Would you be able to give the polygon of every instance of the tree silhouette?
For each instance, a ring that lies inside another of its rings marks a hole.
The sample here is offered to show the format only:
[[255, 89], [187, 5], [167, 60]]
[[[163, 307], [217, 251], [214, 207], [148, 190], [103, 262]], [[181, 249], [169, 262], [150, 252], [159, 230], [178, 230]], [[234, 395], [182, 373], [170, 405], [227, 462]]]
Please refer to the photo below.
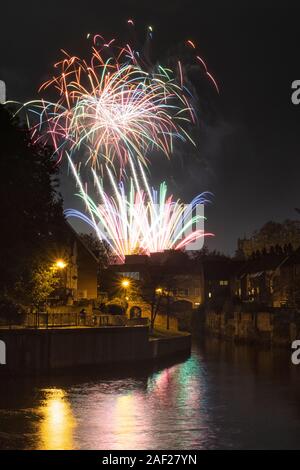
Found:
[[82, 233], [79, 235], [82, 241], [97, 258], [99, 263], [99, 267], [101, 271], [107, 267], [114, 262], [114, 257], [110, 246], [105, 240], [101, 241], [92, 233]]
[[16, 285], [20, 293], [20, 286], [26, 289], [32, 281], [35, 271], [41, 263], [49, 264], [56, 246], [64, 240], [65, 228], [61, 198], [57, 190], [58, 180], [58, 168], [53, 158], [51, 149], [34, 142], [29, 132], [13, 115], [5, 106], [0, 105], [0, 204], [2, 219], [1, 229], [0, 260], [0, 299], [13, 298], [16, 294]]

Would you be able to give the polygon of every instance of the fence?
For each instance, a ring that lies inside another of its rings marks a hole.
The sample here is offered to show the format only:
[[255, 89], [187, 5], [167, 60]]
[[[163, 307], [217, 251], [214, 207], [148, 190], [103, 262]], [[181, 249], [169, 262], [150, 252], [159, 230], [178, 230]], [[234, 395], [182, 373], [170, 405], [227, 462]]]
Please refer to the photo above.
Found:
[[116, 325], [120, 326], [125, 325], [126, 321], [125, 317], [117, 315], [110, 315], [102, 314], [88, 315], [75, 312], [69, 313], [36, 313], [27, 315], [26, 323], [24, 326], [31, 328], [41, 328], [64, 327], [69, 327], [73, 326], [76, 327], [83, 326], [90, 327]]
[[61, 326], [59, 327], [74, 326], [79, 326], [80, 322], [79, 314], [75, 313], [45, 313], [43, 312], [41, 313], [38, 312], [33, 314], [28, 314], [25, 322], [25, 326], [31, 328], [54, 327]]
[[77, 312], [66, 312], [60, 313], [58, 312], [54, 313], [39, 312], [27, 314], [19, 323], [4, 321], [0, 322], [0, 328], [18, 329], [27, 328], [41, 328], [88, 327], [122, 326], [144, 325], [148, 325], [148, 318], [143, 318], [129, 320], [125, 315], [101, 314], [102, 313], [90, 314], [81, 314]]

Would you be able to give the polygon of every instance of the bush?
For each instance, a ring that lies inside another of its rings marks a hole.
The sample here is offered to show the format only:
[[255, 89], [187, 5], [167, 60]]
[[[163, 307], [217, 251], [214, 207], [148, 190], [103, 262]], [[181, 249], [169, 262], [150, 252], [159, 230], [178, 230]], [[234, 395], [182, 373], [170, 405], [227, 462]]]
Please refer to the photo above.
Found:
[[0, 298], [0, 322], [6, 324], [20, 324], [24, 323], [26, 312], [23, 306], [15, 302], [11, 299], [6, 297]]
[[105, 309], [108, 314], [117, 315], [125, 315], [125, 309], [121, 305], [112, 303], [110, 304], [106, 304], [106, 308]]

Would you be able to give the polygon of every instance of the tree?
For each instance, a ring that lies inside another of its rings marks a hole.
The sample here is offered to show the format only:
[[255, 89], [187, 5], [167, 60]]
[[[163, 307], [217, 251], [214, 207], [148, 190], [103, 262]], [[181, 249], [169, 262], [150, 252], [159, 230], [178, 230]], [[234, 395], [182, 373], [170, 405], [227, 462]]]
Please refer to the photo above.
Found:
[[269, 250], [271, 246], [275, 247], [277, 245], [282, 247], [282, 246], [290, 244], [298, 246], [300, 242], [300, 220], [290, 220], [288, 219], [281, 223], [270, 221], [264, 224], [260, 229], [255, 231], [250, 239], [245, 241], [247, 242], [251, 241], [252, 252], [253, 251], [261, 250], [265, 248]]
[[178, 266], [178, 262], [181, 261], [181, 263], [188, 262], [188, 258], [186, 254], [181, 252], [170, 252], [168, 257], [160, 264], [149, 265], [141, 281], [140, 294], [142, 298], [150, 307], [150, 327], [152, 331], [154, 328], [157, 315], [160, 311], [165, 311], [167, 316], [167, 328], [169, 325], [170, 302], [177, 285], [176, 274], [176, 267]]
[[31, 305], [37, 308], [41, 307], [47, 300], [51, 295], [59, 284], [60, 279], [59, 274], [57, 269], [52, 265], [48, 263], [38, 265], [30, 270], [30, 279], [27, 280], [27, 282], [21, 282], [16, 286], [16, 290], [19, 298], [25, 304]]
[[58, 167], [53, 157], [51, 149], [33, 141], [28, 130], [20, 123], [6, 107], [0, 105], [0, 207], [5, 221], [1, 226], [0, 263], [0, 297], [16, 298], [22, 286], [23, 290], [29, 289], [37, 267], [42, 266], [50, 262], [52, 253], [56, 246], [64, 240], [65, 228], [61, 197], [58, 192]]
[[150, 307], [150, 329], [153, 330], [154, 328], [156, 317], [160, 307], [161, 303], [162, 295], [162, 285], [164, 278], [164, 269], [160, 266], [149, 266], [145, 274], [141, 283], [141, 287], [140, 292], [141, 297]]
[[204, 246], [201, 250], [195, 251], [194, 251], [192, 255], [192, 259], [197, 262], [197, 261], [210, 260], [221, 260], [230, 259], [229, 257], [219, 251], [215, 250], [211, 251], [210, 252], [207, 246]]
[[93, 253], [97, 258], [99, 262], [99, 267], [101, 271], [109, 266], [114, 260], [111, 249], [109, 245], [105, 240], [101, 241], [92, 233], [80, 233], [80, 237], [83, 242]]

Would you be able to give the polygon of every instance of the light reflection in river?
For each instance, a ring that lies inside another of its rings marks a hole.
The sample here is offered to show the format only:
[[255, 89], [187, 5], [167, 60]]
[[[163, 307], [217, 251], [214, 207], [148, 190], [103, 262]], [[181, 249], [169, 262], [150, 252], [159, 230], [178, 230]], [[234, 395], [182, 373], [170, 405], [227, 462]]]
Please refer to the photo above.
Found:
[[73, 432], [76, 424], [73, 415], [71, 406], [63, 390], [54, 388], [54, 389], [41, 390], [46, 395], [40, 407], [37, 411], [42, 416], [39, 425], [39, 437], [37, 443], [37, 448], [41, 450], [49, 449], [58, 450], [67, 449], [65, 450], [74, 449], [73, 438]]
[[179, 363], [157, 370], [148, 369], [115, 371], [104, 375], [90, 373], [80, 377], [55, 377], [36, 380], [31, 379], [0, 383], [0, 448], [9, 449], [183, 449], [232, 448], [300, 448], [300, 367], [291, 366], [289, 352], [280, 350], [264, 351], [252, 347], [238, 346], [210, 339], [196, 346], [191, 357]]

